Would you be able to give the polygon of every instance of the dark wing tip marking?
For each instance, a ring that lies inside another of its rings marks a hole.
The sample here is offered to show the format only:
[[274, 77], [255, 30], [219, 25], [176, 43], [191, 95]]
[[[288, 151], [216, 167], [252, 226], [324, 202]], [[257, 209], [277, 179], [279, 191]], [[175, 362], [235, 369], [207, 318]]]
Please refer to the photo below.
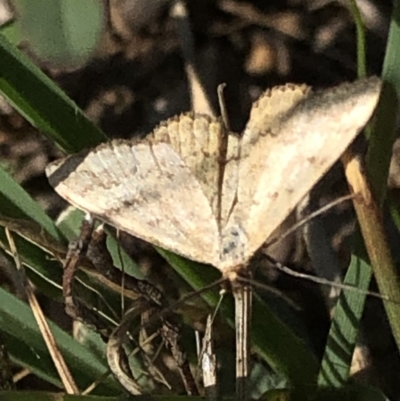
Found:
[[52, 187], [55, 188], [62, 182], [69, 177], [69, 175], [75, 171], [82, 162], [83, 162], [90, 150], [85, 151], [85, 152], [75, 155], [67, 157], [63, 159], [57, 160], [53, 162], [47, 166], [45, 171], [49, 182]]

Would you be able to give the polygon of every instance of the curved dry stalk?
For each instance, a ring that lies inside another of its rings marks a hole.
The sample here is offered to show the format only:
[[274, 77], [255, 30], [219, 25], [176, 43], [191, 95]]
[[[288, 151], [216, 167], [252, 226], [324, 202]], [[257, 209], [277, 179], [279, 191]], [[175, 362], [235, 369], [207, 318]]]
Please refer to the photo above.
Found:
[[[364, 172], [360, 158], [356, 156], [349, 149], [341, 158], [345, 168], [346, 177], [350, 187], [350, 191], [357, 195], [352, 199], [357, 216], [360, 228], [371, 264], [380, 292], [384, 294], [383, 301], [384, 305], [398, 349], [400, 349], [400, 311], [396, 303], [400, 301], [400, 292], [399, 279], [396, 273], [396, 268], [386, 238], [383, 222], [382, 212], [375, 200]], [[388, 300], [394, 300], [394, 303]]]
[[38, 325], [57, 371], [67, 394], [79, 394], [80, 392], [70, 371], [61, 353], [58, 348], [57, 344], [42, 310], [34, 292], [32, 285], [25, 275], [25, 271], [19, 257], [15, 243], [10, 230], [6, 226], [5, 231], [9, 244], [11, 253], [15, 261], [16, 266], [21, 275], [23, 281], [26, 294], [30, 307]]

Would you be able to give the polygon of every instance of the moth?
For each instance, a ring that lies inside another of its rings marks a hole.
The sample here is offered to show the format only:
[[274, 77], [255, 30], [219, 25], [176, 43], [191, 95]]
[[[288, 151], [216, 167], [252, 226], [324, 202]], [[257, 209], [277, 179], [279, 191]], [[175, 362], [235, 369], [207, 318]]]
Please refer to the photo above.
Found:
[[[267, 90], [252, 106], [249, 119], [241, 135], [228, 132], [220, 119], [194, 113], [182, 114], [163, 122], [145, 139], [113, 140], [94, 149], [58, 160], [47, 167], [46, 172], [50, 183], [59, 194], [74, 206], [115, 227], [151, 243], [195, 261], [212, 265], [221, 271], [223, 277], [234, 283], [238, 275], [245, 274], [250, 258], [341, 155], [369, 120], [378, 101], [381, 85], [379, 78], [372, 77], [314, 93], [308, 86], [288, 84]], [[246, 387], [248, 343], [246, 339], [249, 322], [237, 322], [238, 343], [244, 341], [237, 349], [238, 396], [245, 400]], [[242, 305], [249, 294], [244, 290], [236, 289], [234, 293], [239, 321], [248, 307]]]

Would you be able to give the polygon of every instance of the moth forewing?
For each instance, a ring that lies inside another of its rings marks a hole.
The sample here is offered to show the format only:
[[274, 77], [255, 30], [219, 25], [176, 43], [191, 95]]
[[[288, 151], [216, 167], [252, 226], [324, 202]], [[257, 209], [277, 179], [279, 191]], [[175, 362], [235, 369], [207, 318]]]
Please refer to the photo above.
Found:
[[[241, 142], [241, 158], [239, 164], [239, 179], [237, 191], [237, 202], [227, 225], [227, 231], [236, 232], [231, 228], [240, 224], [240, 229], [246, 234], [242, 236], [246, 241], [244, 258], [250, 258], [254, 253], [296, 206], [341, 155], [369, 120], [378, 101], [380, 90], [380, 80], [375, 77], [350, 84], [344, 84], [330, 92], [329, 90], [314, 94], [310, 94], [287, 111], [285, 120], [278, 123], [270, 118], [271, 126], [265, 128], [264, 132], [260, 131], [257, 142], [245, 135]], [[281, 96], [294, 99], [286, 89]], [[279, 103], [276, 95], [270, 98]], [[269, 127], [279, 127], [278, 131]], [[281, 119], [281, 115], [276, 118]]]
[[[215, 264], [218, 251], [218, 232], [212, 211], [199, 183], [175, 151], [165, 143], [148, 145], [147, 141], [133, 145], [128, 141], [113, 141], [98, 147], [87, 155], [73, 172], [62, 172], [64, 164], [56, 164], [56, 171], [52, 165], [46, 170], [50, 181], [58, 193], [72, 204], [115, 227], [154, 244], [203, 263]], [[54, 176], [63, 176], [63, 181], [55, 181]], [[121, 160], [122, 154], [126, 155], [125, 160]], [[117, 150], [124, 147], [126, 151]], [[188, 203], [194, 207], [188, 208]], [[184, 189], [180, 184], [185, 183]], [[155, 160], [154, 155], [159, 156]]]

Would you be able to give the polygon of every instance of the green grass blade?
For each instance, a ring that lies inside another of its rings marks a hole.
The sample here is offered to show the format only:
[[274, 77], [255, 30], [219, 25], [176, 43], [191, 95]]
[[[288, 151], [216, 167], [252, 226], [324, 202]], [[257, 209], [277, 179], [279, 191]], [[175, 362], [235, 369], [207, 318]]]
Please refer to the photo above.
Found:
[[0, 26], [0, 35], [3, 35], [9, 41], [14, 45], [16, 46], [21, 42], [22, 38], [22, 36], [20, 30], [18, 26], [14, 20], [12, 20]]
[[[363, 311], [366, 298], [365, 294], [349, 290], [343, 290], [335, 307], [335, 308], [324, 356], [321, 364], [321, 368], [318, 379], [318, 386], [340, 387], [344, 386], [348, 380], [352, 358], [358, 334], [359, 326]], [[353, 256], [343, 284], [354, 286], [367, 292], [372, 274], [372, 270], [369, 264], [363, 262], [360, 258]]]
[[5, 37], [0, 34], [0, 93], [32, 124], [53, 140], [66, 152], [76, 152], [84, 148], [90, 148], [105, 140], [106, 136], [92, 123], [88, 120], [72, 100], [68, 98], [62, 90], [56, 85], [36, 66], [22, 53], [9, 43]]
[[[12, 232], [11, 231], [20, 260], [27, 268], [27, 274], [32, 281], [43, 293], [52, 298], [61, 299], [61, 288], [62, 268], [59, 263], [47, 252], [32, 242], [27, 240]], [[8, 258], [10, 265], [14, 265], [15, 261], [10, 256], [9, 243], [4, 228], [0, 226], [0, 252], [4, 253], [4, 257]]]
[[39, 224], [44, 229], [54, 238], [61, 241], [63, 239], [51, 218], [45, 213], [40, 205], [17, 183], [13, 179], [7, 172], [0, 167], [0, 210], [1, 214], [12, 218], [32, 220]]
[[380, 204], [385, 200], [388, 173], [392, 152], [393, 143], [396, 137], [396, 122], [399, 108], [400, 88], [400, 28], [399, 24], [400, 16], [400, 0], [393, 1], [393, 8], [383, 67], [382, 78], [384, 82], [380, 100], [376, 112], [376, 119], [370, 139], [366, 163], [369, 178], [376, 197]]
[[[36, 275], [52, 286], [56, 291], [53, 295], [59, 294], [60, 297], [62, 273], [62, 268], [57, 260], [50, 259], [49, 254], [32, 243], [16, 235], [12, 235], [17, 248], [18, 254], [23, 264], [29, 268], [27, 273], [32, 280], [38, 285], [38, 281], [34, 279]], [[8, 240], [7, 240], [4, 229], [0, 227], [0, 240], [3, 246], [7, 249], [9, 248]]]
[[[28, 306], [0, 287], [0, 328], [8, 351], [12, 359], [20, 365], [28, 368], [39, 377], [61, 388], [61, 383], [32, 313]], [[79, 387], [83, 389], [90, 385], [94, 378], [101, 376], [108, 368], [104, 353], [104, 359], [99, 359], [97, 355], [91, 352], [54, 324], [50, 322], [50, 327], [54, 335], [59, 348], [71, 370], [73, 376], [76, 380]], [[119, 392], [119, 385], [110, 377], [98, 387], [99, 393], [111, 395]]]
[[361, 14], [357, 4], [355, 0], [349, 0], [348, 3], [348, 7], [351, 13], [356, 25], [357, 49], [357, 60], [358, 78], [362, 78], [366, 77], [367, 73], [366, 56], [366, 44], [365, 29]]
[[[13, 218], [34, 221], [57, 241], [64, 245], [65, 240], [50, 217], [46, 214], [37, 202], [33, 200], [27, 192], [17, 183], [12, 178], [9, 174], [0, 167], [0, 210], [2, 215]], [[34, 244], [15, 234], [13, 236], [21, 259], [25, 265], [29, 267], [34, 273], [29, 276], [36, 283], [42, 282], [34, 277], [39, 276], [54, 288], [46, 293], [52, 292], [52, 296], [60, 296], [60, 289], [62, 269], [58, 262], [49, 258], [49, 254]], [[8, 248], [8, 241], [6, 237], [4, 228], [0, 226], [0, 240], [4, 247]]]

